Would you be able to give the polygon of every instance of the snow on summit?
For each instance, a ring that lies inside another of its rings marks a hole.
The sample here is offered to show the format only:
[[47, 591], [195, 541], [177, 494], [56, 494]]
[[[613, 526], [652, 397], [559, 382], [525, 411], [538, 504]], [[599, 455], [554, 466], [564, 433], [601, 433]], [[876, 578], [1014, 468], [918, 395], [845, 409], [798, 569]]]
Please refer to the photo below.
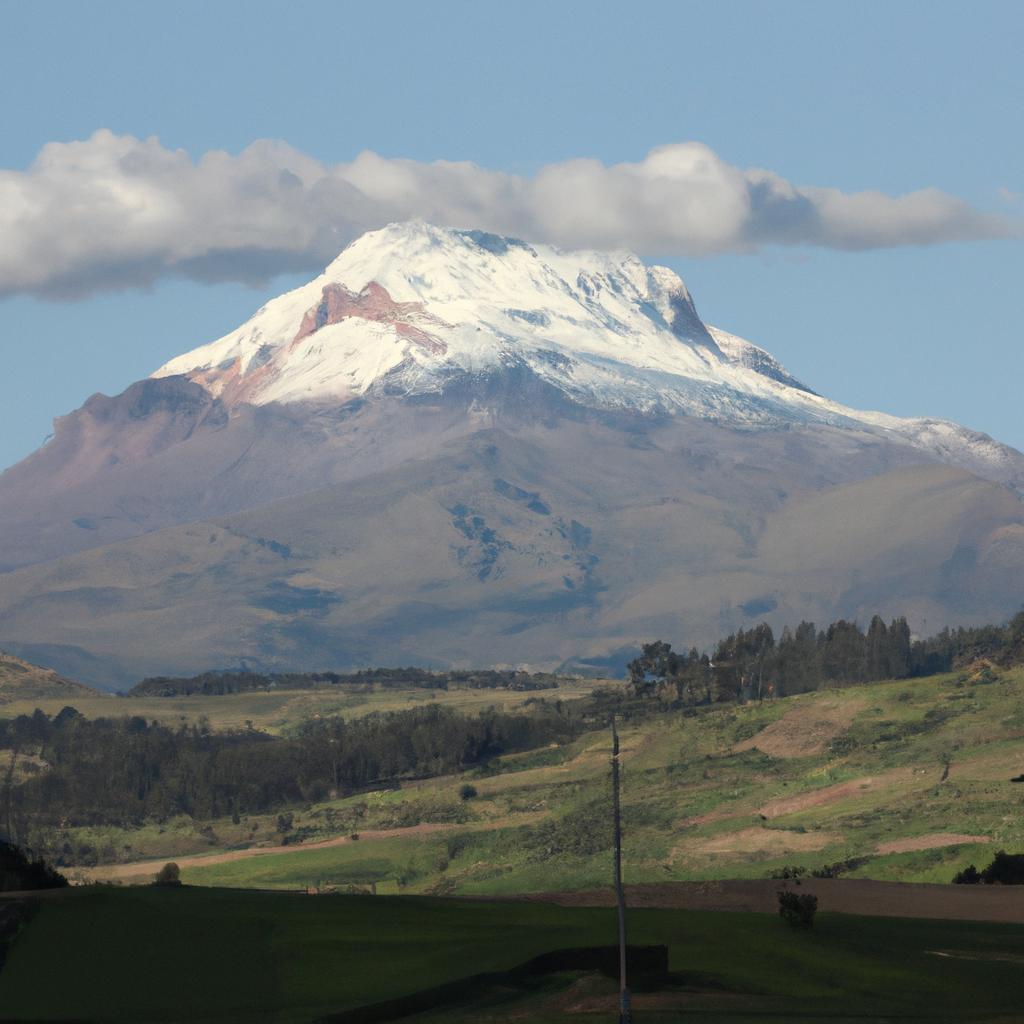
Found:
[[712, 383], [723, 356], [697, 316], [681, 279], [665, 268], [648, 268], [633, 254], [569, 253], [483, 233], [446, 230], [414, 222], [372, 231], [351, 244], [316, 280], [271, 302], [234, 333], [166, 364], [156, 376], [184, 373], [230, 399], [259, 403], [345, 397], [360, 394], [387, 378], [411, 391], [432, 390], [454, 373], [480, 373], [523, 362], [578, 399], [618, 374], [626, 387], [639, 370]]
[[706, 418], [741, 428], [821, 423], [901, 437], [931, 454], [1018, 484], [1021, 455], [985, 436], [944, 421], [906, 419], [849, 409], [815, 394], [758, 346], [701, 322], [684, 282], [669, 268], [646, 265], [632, 252], [569, 252], [480, 232], [441, 228], [417, 221], [390, 225], [357, 238], [312, 282], [270, 301], [235, 332], [165, 363], [153, 376], [186, 375], [228, 405], [309, 402], [340, 403], [359, 396], [440, 393], [457, 381], [523, 367], [576, 403], [587, 407]]

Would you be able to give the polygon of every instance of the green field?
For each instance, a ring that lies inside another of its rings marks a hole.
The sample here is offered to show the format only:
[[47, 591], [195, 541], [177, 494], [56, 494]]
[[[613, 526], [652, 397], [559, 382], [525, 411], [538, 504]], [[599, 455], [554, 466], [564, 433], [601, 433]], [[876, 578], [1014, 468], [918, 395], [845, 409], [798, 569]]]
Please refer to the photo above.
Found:
[[[77, 890], [42, 900], [0, 975], [0, 1004], [6, 1017], [29, 1020], [180, 1021], [309, 1021], [319, 1015], [394, 997], [479, 972], [505, 970], [550, 949], [614, 943], [614, 915], [610, 910], [417, 898], [323, 897], [201, 889], [100, 889]], [[665, 992], [638, 997], [637, 1021], [792, 1019], [967, 1021], [989, 1019], [1014, 1020], [1024, 1002], [1024, 930], [1020, 926], [868, 918], [822, 913], [812, 931], [793, 931], [774, 915], [638, 910], [630, 914], [631, 942], [670, 946], [670, 969], [676, 976]], [[594, 1005], [582, 1020], [614, 1021], [612, 983], [599, 978], [558, 975], [527, 991], [498, 990], [475, 997], [472, 1003], [416, 1020], [566, 1021], [582, 1019], [565, 1005], [584, 994]]]
[[117, 696], [90, 691], [67, 694], [45, 691], [42, 696], [13, 693], [8, 699], [0, 688], [0, 717], [9, 718], [32, 714], [36, 707], [53, 716], [69, 703], [88, 718], [134, 716], [173, 725], [207, 719], [215, 729], [244, 729], [250, 722], [253, 727], [276, 735], [316, 716], [341, 715], [349, 719], [380, 711], [395, 711], [436, 702], [468, 714], [491, 707], [510, 709], [519, 707], [532, 697], [569, 700], [589, 695], [597, 687], [617, 684], [606, 680], [564, 679], [556, 689], [538, 691], [458, 687], [437, 690], [374, 686], [363, 689], [325, 686], [312, 689], [253, 691], [220, 696], [133, 697]]

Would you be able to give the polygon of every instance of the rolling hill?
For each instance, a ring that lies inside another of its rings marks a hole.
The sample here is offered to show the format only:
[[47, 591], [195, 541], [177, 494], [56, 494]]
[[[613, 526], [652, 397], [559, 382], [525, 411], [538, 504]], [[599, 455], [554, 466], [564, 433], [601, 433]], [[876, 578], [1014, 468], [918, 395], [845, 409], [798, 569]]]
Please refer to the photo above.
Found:
[[39, 667], [0, 650], [0, 705], [27, 704], [38, 701], [45, 702], [71, 702], [102, 697], [94, 689], [64, 678], [52, 670]]

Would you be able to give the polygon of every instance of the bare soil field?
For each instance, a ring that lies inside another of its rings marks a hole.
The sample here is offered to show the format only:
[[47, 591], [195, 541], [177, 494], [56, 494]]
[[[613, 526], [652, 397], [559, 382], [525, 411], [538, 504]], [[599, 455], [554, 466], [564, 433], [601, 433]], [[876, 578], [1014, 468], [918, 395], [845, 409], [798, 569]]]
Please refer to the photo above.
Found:
[[754, 827], [690, 841], [685, 847], [677, 847], [675, 852], [701, 854], [727, 854], [744, 855], [752, 853], [767, 853], [773, 855], [820, 850], [843, 839], [839, 834], [826, 832], [800, 832]]
[[868, 776], [788, 797], [772, 800], [759, 808], [759, 813], [768, 820], [839, 802], [857, 797], [866, 792], [880, 789], [908, 779], [912, 776], [912, 769], [899, 769], [879, 776]]
[[901, 853], [939, 848], [954, 845], [991, 843], [991, 838], [987, 836], [952, 833], [934, 833], [932, 834], [895, 840], [880, 844], [876, 849], [879, 854]]
[[[778, 908], [777, 892], [784, 889], [818, 896], [819, 911], [873, 916], [1024, 923], [1024, 887], [938, 885], [853, 879], [810, 879], [795, 881], [763, 879], [664, 883], [626, 886], [626, 897], [628, 906], [674, 909], [712, 910], [739, 912], [776, 913]], [[614, 906], [614, 892], [610, 889], [563, 893], [548, 893], [509, 898], [553, 903], [566, 906]]]
[[820, 701], [793, 709], [752, 737], [735, 745], [733, 751], [740, 752], [755, 748], [770, 756], [780, 758], [802, 758], [821, 754], [832, 740], [847, 729], [866, 704], [863, 700], [846, 699], [841, 701]]

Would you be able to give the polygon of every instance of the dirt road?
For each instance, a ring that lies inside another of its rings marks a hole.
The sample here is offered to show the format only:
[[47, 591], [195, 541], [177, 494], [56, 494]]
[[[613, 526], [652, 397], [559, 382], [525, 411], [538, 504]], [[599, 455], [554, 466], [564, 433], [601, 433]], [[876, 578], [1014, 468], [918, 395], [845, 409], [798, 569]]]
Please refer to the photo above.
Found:
[[[1024, 887], [939, 885], [848, 879], [802, 879], [801, 883], [765, 879], [667, 883], [627, 886], [627, 902], [630, 906], [729, 911], [777, 913], [777, 892], [782, 888], [817, 895], [820, 911], [875, 916], [1024, 923]], [[566, 906], [611, 906], [615, 895], [609, 890], [589, 890], [580, 892], [527, 895], [515, 899], [544, 901]]]
[[[414, 826], [372, 830], [360, 830], [358, 841], [348, 835], [317, 841], [298, 844], [250, 847], [218, 853], [198, 854], [84, 868], [68, 869], [90, 881], [146, 882], [151, 880], [165, 863], [172, 859], [181, 869], [217, 865], [257, 857], [285, 854], [295, 854], [356, 843], [423, 835], [450, 830], [459, 826], [449, 823], [422, 823]], [[488, 831], [509, 826], [509, 818], [499, 818], [472, 824], [473, 831]], [[547, 816], [547, 812], [527, 812], [515, 815], [515, 824], [534, 824]]]

